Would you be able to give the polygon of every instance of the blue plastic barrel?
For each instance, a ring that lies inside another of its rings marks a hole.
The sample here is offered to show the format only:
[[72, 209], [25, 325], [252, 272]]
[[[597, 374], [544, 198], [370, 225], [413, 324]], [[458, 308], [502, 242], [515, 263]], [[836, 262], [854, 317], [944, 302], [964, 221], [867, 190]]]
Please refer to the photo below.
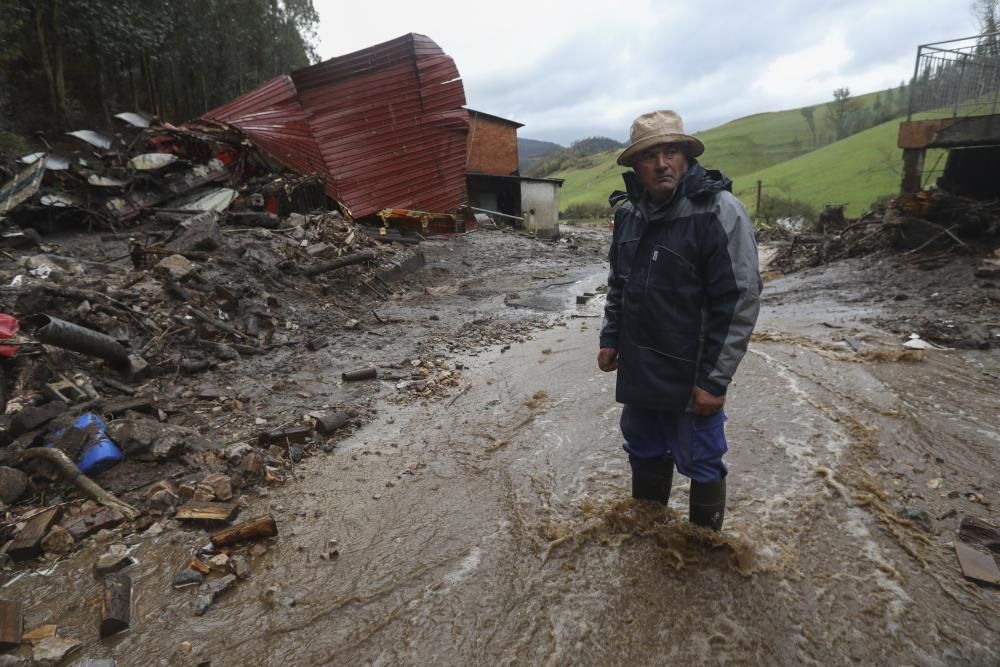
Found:
[[[97, 425], [95, 431], [87, 440], [83, 446], [77, 462], [78, 469], [85, 474], [93, 474], [101, 472], [111, 467], [124, 458], [124, 453], [106, 434], [107, 424], [101, 417], [93, 413], [85, 413], [78, 418], [71, 428], [81, 430]], [[55, 435], [61, 437], [65, 430], [60, 430]], [[51, 446], [50, 442], [45, 446]]]

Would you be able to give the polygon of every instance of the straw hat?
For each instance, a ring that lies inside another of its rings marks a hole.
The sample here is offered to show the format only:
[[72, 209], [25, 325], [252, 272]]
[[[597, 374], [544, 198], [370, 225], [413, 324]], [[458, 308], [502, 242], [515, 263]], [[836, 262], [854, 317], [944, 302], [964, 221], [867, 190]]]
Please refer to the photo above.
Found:
[[648, 148], [659, 144], [670, 143], [691, 143], [689, 157], [696, 157], [704, 153], [704, 144], [698, 138], [684, 133], [682, 117], [672, 110], [661, 110], [647, 113], [640, 116], [633, 122], [630, 132], [630, 143], [617, 159], [618, 164], [624, 166], [631, 166], [630, 162], [636, 154]]

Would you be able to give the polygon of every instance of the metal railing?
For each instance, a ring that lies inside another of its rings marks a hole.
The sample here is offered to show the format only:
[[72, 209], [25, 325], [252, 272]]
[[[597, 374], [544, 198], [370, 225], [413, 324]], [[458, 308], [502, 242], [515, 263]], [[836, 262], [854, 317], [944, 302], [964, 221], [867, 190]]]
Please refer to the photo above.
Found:
[[908, 121], [915, 113], [928, 112], [942, 116], [966, 116], [994, 114], [1000, 109], [1000, 32], [921, 45], [918, 48], [913, 77], [910, 83]]

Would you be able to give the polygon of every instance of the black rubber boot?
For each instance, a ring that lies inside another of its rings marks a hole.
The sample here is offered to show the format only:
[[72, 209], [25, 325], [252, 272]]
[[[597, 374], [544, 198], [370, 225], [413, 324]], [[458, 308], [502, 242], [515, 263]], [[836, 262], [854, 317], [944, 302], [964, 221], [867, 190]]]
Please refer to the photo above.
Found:
[[645, 459], [634, 457], [630, 455], [629, 460], [632, 471], [632, 495], [635, 499], [656, 501], [666, 504], [669, 499], [671, 489], [674, 466], [672, 459]]
[[702, 483], [691, 480], [690, 495], [689, 520], [691, 524], [710, 528], [717, 531], [721, 530], [724, 518], [726, 499], [726, 480], [723, 478], [716, 482]]

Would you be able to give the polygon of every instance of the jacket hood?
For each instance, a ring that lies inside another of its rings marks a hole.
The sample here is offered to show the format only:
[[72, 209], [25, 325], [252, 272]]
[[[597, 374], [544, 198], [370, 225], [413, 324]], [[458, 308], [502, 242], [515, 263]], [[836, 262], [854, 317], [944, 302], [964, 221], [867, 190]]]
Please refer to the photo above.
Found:
[[[732, 191], [732, 180], [718, 170], [706, 170], [697, 160], [692, 158], [689, 162], [688, 168], [678, 185], [675, 196], [686, 197], [695, 199], [708, 194], [712, 194], [722, 191]], [[609, 204], [613, 207], [625, 197], [635, 203], [641, 199], [644, 189], [633, 170], [623, 173], [626, 191], [614, 191], [609, 198]]]

